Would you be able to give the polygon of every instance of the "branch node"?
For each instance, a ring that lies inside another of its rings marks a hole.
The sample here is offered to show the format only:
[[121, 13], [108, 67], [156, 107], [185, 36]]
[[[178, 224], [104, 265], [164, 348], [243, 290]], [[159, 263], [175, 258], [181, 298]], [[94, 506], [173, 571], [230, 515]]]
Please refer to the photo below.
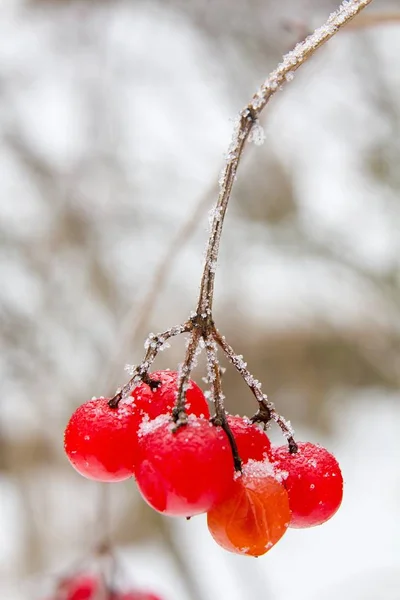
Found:
[[174, 423], [173, 430], [171, 431], [176, 432], [179, 428], [188, 423], [188, 416], [185, 410], [180, 410], [176, 405], [173, 409], [172, 414], [172, 419]]
[[156, 391], [161, 385], [163, 383], [159, 380], [155, 379], [151, 379], [148, 373], [149, 372], [147, 372], [143, 374], [141, 378], [143, 382], [149, 386], [152, 392]]

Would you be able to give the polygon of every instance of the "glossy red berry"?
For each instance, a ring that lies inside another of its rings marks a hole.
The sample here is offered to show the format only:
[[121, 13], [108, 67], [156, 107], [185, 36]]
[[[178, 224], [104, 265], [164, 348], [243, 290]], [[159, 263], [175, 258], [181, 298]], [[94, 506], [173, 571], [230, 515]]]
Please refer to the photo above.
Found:
[[230, 446], [225, 432], [219, 427], [212, 426], [207, 419], [190, 416], [187, 424], [179, 427], [177, 431], [172, 430], [173, 424], [168, 416], [162, 416], [148, 423], [143, 423], [139, 431], [138, 464], [136, 471], [136, 481], [145, 500], [156, 510], [171, 516], [191, 516], [205, 512], [226, 496], [233, 481], [233, 460]]
[[233, 416], [228, 416], [228, 423], [234, 436], [238, 449], [239, 456], [244, 464], [249, 460], [262, 461], [270, 454], [271, 446], [270, 440], [264, 432], [257, 426], [251, 423], [251, 422], [247, 417]]
[[[137, 409], [148, 415], [150, 419], [154, 419], [162, 414], [171, 413], [175, 405], [178, 387], [179, 372], [175, 371], [164, 370], [154, 372], [149, 374], [151, 380], [160, 382], [160, 386], [153, 390], [146, 383], [141, 383], [135, 388], [131, 394]], [[185, 407], [188, 414], [210, 418], [209, 408], [205, 397], [202, 391], [194, 381], [190, 380], [186, 392], [186, 400]]]
[[65, 579], [60, 584], [58, 589], [56, 598], [62, 600], [94, 600], [102, 587], [99, 578], [92, 575], [80, 574]]
[[269, 463], [250, 461], [243, 469], [242, 476], [236, 480], [228, 498], [213, 507], [207, 514], [207, 521], [209, 530], [215, 541], [225, 549], [234, 553], [255, 556], [263, 555], [276, 544], [286, 531], [290, 521], [290, 513], [288, 495], [283, 485], [275, 478], [272, 467]]
[[283, 473], [283, 483], [287, 489], [292, 516], [290, 526], [296, 528], [301, 528], [319, 525], [325, 522], [335, 514], [341, 504], [343, 493], [343, 479], [339, 465], [335, 457], [322, 447], [307, 442], [298, 444], [298, 453], [290, 454], [286, 445], [273, 449], [273, 459], [278, 469]]
[[73, 414], [66, 428], [64, 436], [64, 447], [68, 458], [73, 466], [79, 473], [87, 478], [105, 482], [110, 481], [122, 481], [132, 476], [136, 459], [137, 431], [143, 416], [132, 408], [129, 402], [122, 400], [116, 409], [108, 407], [108, 398], [98, 398], [89, 401], [79, 407]]

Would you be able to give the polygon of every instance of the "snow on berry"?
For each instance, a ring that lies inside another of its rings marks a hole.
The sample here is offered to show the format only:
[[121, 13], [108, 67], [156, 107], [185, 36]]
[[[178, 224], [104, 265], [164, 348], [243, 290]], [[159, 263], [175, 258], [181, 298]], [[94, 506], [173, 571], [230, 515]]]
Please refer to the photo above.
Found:
[[[172, 412], [177, 396], [178, 375], [177, 371], [158, 371], [150, 374], [151, 380], [160, 382], [160, 386], [153, 390], [146, 384], [142, 383], [133, 390], [131, 397], [121, 400], [116, 408], [109, 407], [107, 398], [94, 398], [79, 407], [73, 414], [66, 428], [64, 438], [64, 447], [68, 458], [76, 470], [85, 477], [99, 481], [121, 481], [132, 476], [136, 465], [137, 440], [138, 430], [143, 420], [155, 419], [160, 414]], [[209, 418], [210, 414], [207, 402], [202, 391], [194, 382], [190, 380], [186, 393], [186, 413]]]
[[213, 426], [208, 420], [190, 415], [187, 424], [179, 427], [175, 432], [173, 422], [159, 419], [159, 426], [154, 428], [151, 423], [145, 425], [145, 429], [139, 438], [138, 449], [138, 464], [135, 475], [139, 489], [145, 500], [156, 510], [171, 516], [183, 516], [187, 517], [206, 512], [216, 503], [226, 497], [233, 482], [233, 459], [231, 449], [226, 435], [222, 428]]
[[[139, 384], [131, 393], [136, 408], [148, 415], [150, 419], [154, 419], [161, 414], [170, 413], [173, 409], [177, 398], [179, 373], [176, 371], [163, 370], [154, 372], [149, 374], [151, 380], [160, 382], [160, 386], [152, 390], [150, 386], [144, 383]], [[202, 391], [194, 381], [190, 380], [186, 388], [185, 403], [185, 408], [188, 414], [193, 414], [207, 418], [211, 417], [210, 416], [209, 408], [205, 397]]]
[[264, 554], [277, 543], [286, 531], [290, 521], [290, 513], [288, 495], [284, 487], [275, 477], [272, 466], [266, 458], [264, 461], [250, 461], [244, 465], [241, 477], [236, 478], [230, 494], [226, 499], [212, 508], [207, 515], [207, 522], [210, 533], [216, 542], [225, 549], [234, 553], [253, 556], [259, 556]]
[[319, 525], [330, 519], [337, 511], [342, 501], [343, 491], [343, 479], [339, 465], [334, 456], [321, 446], [307, 442], [298, 444], [298, 451], [295, 455], [289, 453], [287, 446], [283, 446], [272, 449], [272, 456], [278, 472], [284, 471], [283, 483], [287, 490], [292, 514], [290, 526], [296, 528], [301, 528]]
[[112, 481], [117, 482], [132, 477], [136, 458], [137, 430], [143, 416], [131, 406], [131, 402], [121, 401], [117, 408], [109, 408], [108, 398], [95, 398], [78, 407], [71, 417], [64, 434], [64, 448], [67, 456], [72, 465], [79, 473], [87, 478], [105, 482]]

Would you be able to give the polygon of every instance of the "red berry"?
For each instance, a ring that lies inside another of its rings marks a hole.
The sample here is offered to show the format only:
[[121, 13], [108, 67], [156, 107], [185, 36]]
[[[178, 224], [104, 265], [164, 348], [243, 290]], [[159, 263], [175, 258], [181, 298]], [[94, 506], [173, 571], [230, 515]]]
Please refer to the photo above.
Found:
[[64, 436], [64, 447], [68, 458], [73, 466], [79, 473], [87, 478], [105, 482], [110, 481], [122, 481], [132, 476], [136, 458], [137, 432], [142, 416], [130, 406], [128, 402], [121, 400], [117, 408], [109, 408], [107, 398], [98, 398], [89, 401], [79, 407], [73, 414], [67, 426]]
[[[148, 384], [142, 383], [137, 386], [131, 394], [134, 400], [134, 404], [138, 410], [142, 411], [148, 415], [150, 419], [154, 419], [162, 414], [171, 413], [175, 405], [178, 386], [179, 373], [176, 371], [163, 370], [154, 372], [149, 375], [153, 381], [160, 381], [161, 385], [153, 391]], [[194, 381], [190, 380], [186, 392], [186, 402], [185, 407], [188, 414], [194, 414], [198, 416], [210, 417], [209, 408], [203, 392]]]
[[341, 504], [343, 493], [343, 479], [339, 465], [335, 457], [323, 447], [306, 442], [298, 444], [298, 452], [294, 454], [289, 453], [287, 446], [283, 446], [273, 449], [273, 459], [276, 465], [283, 473], [283, 482], [288, 492], [292, 516], [290, 526], [297, 528], [309, 527], [322, 524], [332, 517], [336, 512]]
[[243, 469], [242, 476], [236, 480], [228, 498], [213, 507], [207, 514], [207, 521], [209, 530], [215, 541], [226, 550], [240, 554], [258, 556], [265, 554], [283, 536], [290, 522], [290, 513], [288, 495], [283, 485], [275, 479], [272, 467], [267, 461], [261, 462], [250, 461]]
[[161, 600], [160, 597], [148, 592], [140, 591], [132, 591], [123, 593], [118, 593], [112, 596], [112, 600]]
[[57, 598], [59, 597], [63, 600], [94, 600], [99, 592], [101, 587], [101, 583], [98, 578], [91, 575], [82, 574], [81, 575], [77, 575], [65, 579], [59, 585]]
[[136, 471], [136, 480], [144, 499], [156, 510], [171, 516], [191, 516], [205, 512], [226, 495], [233, 481], [233, 460], [230, 446], [225, 433], [220, 427], [213, 426], [208, 420], [190, 415], [187, 425], [180, 426], [176, 432], [172, 431], [173, 424], [166, 414], [148, 423], [143, 423], [139, 431], [138, 464]]
[[234, 436], [238, 449], [238, 453], [244, 464], [251, 459], [257, 461], [262, 461], [270, 454], [271, 444], [269, 439], [264, 432], [255, 425], [246, 417], [234, 416], [228, 416], [228, 423]]

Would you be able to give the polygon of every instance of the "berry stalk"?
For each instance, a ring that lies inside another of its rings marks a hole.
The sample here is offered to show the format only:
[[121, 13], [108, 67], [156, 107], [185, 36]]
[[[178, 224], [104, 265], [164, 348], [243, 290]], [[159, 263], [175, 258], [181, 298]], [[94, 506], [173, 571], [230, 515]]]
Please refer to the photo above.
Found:
[[231, 448], [234, 464], [235, 471], [241, 472], [242, 462], [240, 458], [236, 441], [228, 422], [224, 406], [224, 396], [222, 391], [220, 367], [217, 356], [217, 347], [213, 338], [211, 337], [206, 340], [206, 348], [208, 368], [208, 379], [211, 386], [212, 395], [215, 408], [215, 415], [212, 420], [213, 424], [222, 427], [226, 434]]
[[150, 334], [145, 343], [147, 350], [144, 359], [138, 366], [134, 368], [130, 379], [123, 387], [118, 389], [114, 395], [109, 401], [109, 405], [112, 409], [117, 407], [121, 399], [125, 398], [130, 395], [136, 384], [141, 381], [148, 384], [152, 389], [157, 387], [158, 383], [149, 379], [148, 374], [152, 364], [157, 356], [159, 352], [169, 339], [187, 332], [191, 331], [193, 324], [189, 321], [180, 325], [172, 327], [161, 333], [155, 335]]

